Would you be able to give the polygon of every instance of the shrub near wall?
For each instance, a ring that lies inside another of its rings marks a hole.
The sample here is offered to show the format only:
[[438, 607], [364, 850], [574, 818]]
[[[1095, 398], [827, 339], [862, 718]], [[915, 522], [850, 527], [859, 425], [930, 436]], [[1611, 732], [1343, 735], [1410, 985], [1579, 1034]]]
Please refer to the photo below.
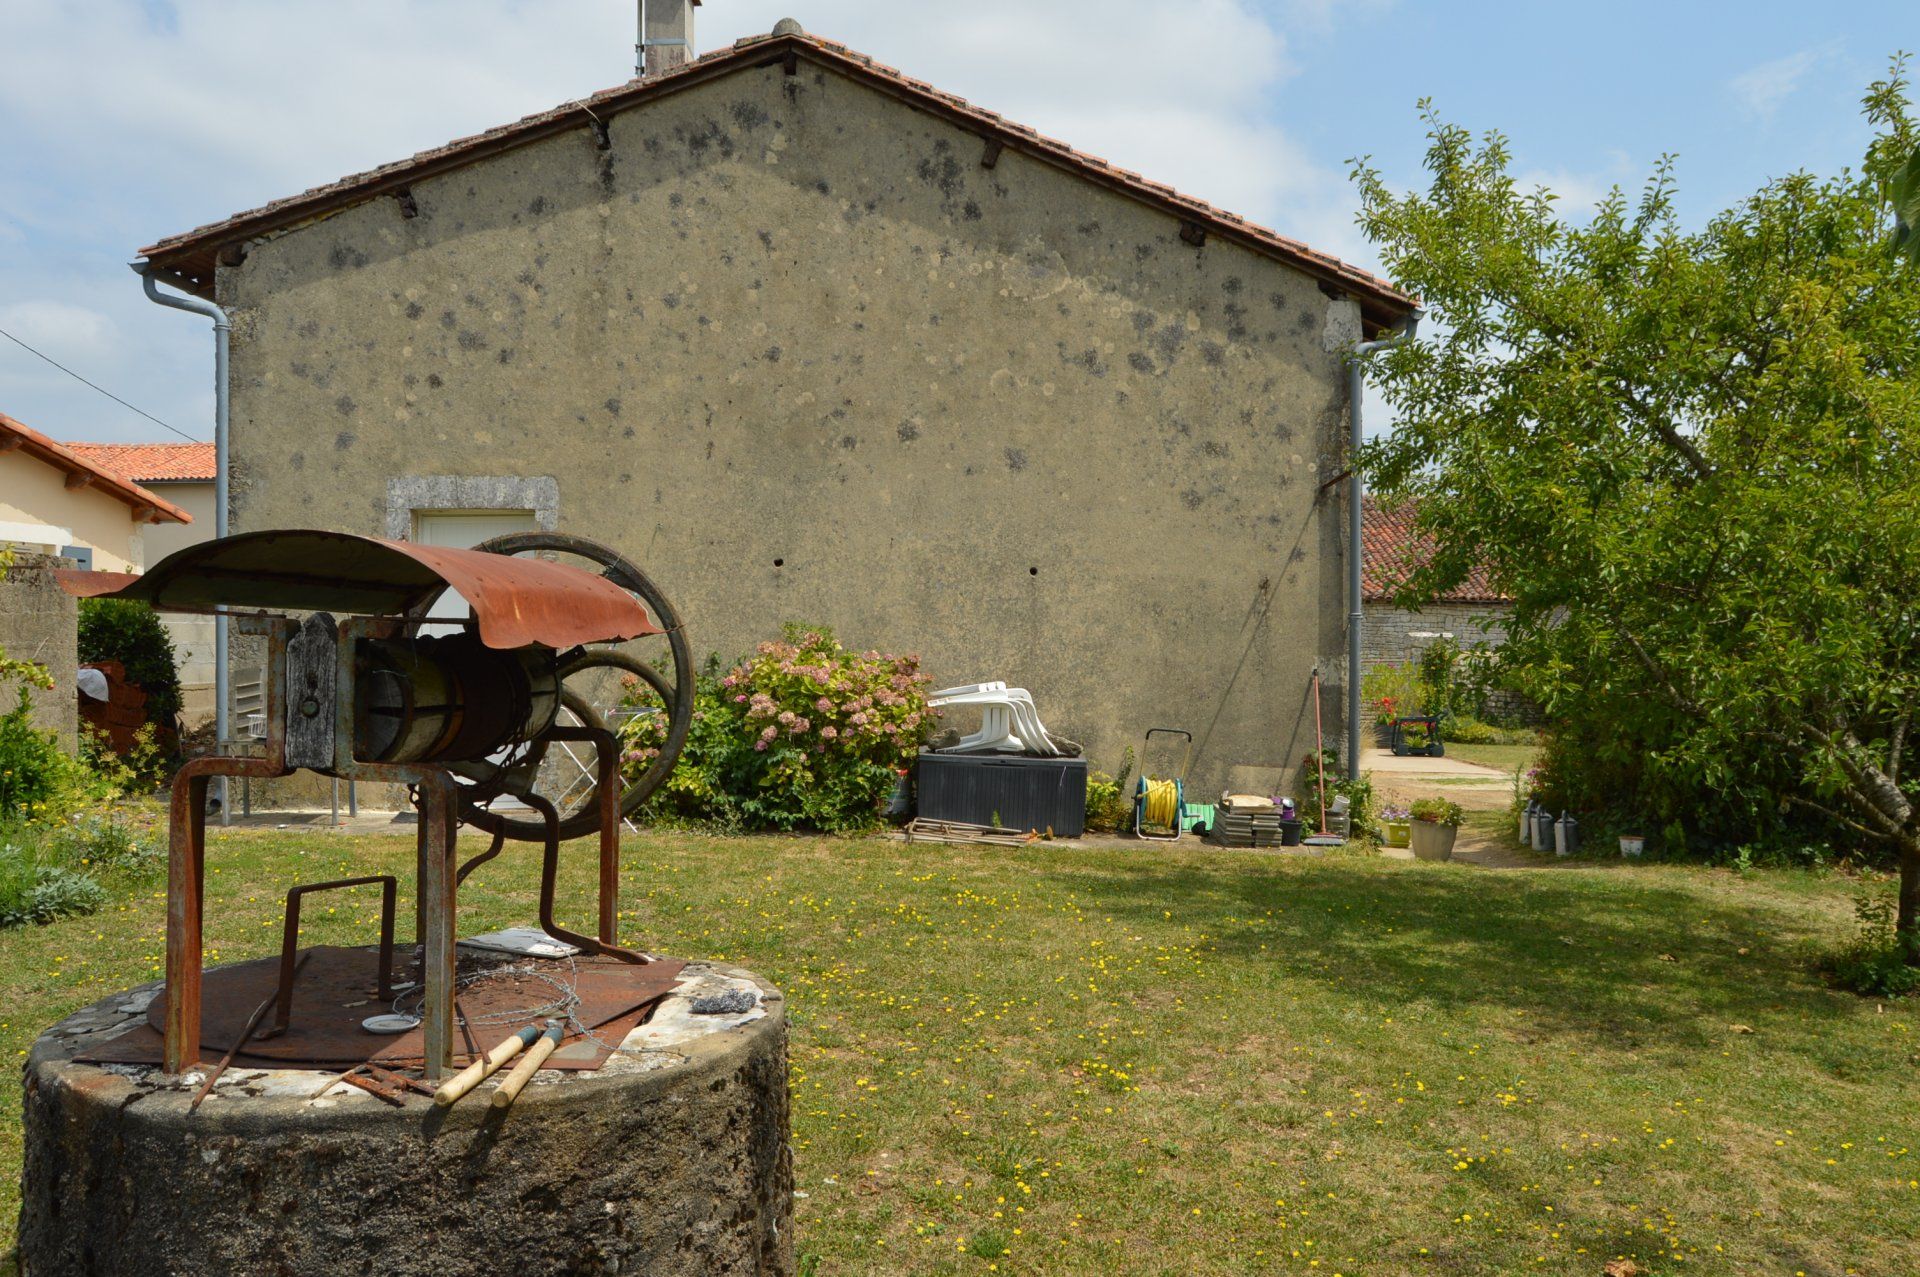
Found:
[[[842, 649], [829, 629], [789, 624], [781, 641], [764, 643], [723, 674], [712, 660], [697, 681], [693, 722], [679, 764], [646, 810], [653, 819], [681, 819], [738, 829], [853, 831], [875, 826], [902, 770], [909, 766], [934, 723], [917, 657]], [[663, 717], [644, 714], [623, 727], [627, 774], [636, 776], [656, 758], [666, 736]], [[658, 709], [658, 699], [636, 681], [629, 689], [629, 705]]]
[[182, 701], [173, 641], [155, 610], [139, 601], [111, 599], [82, 599], [79, 610], [78, 639], [80, 662], [118, 661], [125, 668], [127, 679], [147, 693], [147, 719], [170, 738], [175, 731]]

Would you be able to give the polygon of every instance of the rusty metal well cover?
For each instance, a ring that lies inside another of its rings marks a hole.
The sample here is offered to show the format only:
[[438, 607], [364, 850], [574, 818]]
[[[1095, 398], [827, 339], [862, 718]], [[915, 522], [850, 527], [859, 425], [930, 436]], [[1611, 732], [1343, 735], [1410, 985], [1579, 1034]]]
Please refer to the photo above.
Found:
[[172, 612], [212, 612], [216, 607], [400, 615], [451, 587], [468, 601], [477, 619], [481, 641], [490, 648], [508, 649], [537, 644], [562, 649], [589, 642], [623, 640], [661, 633], [642, 603], [615, 583], [576, 566], [534, 559], [317, 530], [277, 530], [242, 534], [192, 546], [167, 557], [144, 575], [67, 571], [59, 574], [64, 589], [79, 596], [135, 599]]

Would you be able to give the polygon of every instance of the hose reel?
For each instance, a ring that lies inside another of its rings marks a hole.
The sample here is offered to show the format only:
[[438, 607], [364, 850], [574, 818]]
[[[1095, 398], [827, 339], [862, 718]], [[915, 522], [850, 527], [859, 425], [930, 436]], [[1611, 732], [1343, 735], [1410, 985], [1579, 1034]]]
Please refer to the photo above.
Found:
[[[1174, 841], [1182, 837], [1185, 820], [1184, 781], [1191, 758], [1193, 734], [1183, 729], [1153, 728], [1146, 732], [1142, 752], [1142, 770], [1135, 787], [1135, 834], [1144, 839]], [[1177, 776], [1172, 778], [1152, 778], [1144, 770], [1146, 747], [1155, 735], [1177, 735], [1185, 738], [1186, 744]]]

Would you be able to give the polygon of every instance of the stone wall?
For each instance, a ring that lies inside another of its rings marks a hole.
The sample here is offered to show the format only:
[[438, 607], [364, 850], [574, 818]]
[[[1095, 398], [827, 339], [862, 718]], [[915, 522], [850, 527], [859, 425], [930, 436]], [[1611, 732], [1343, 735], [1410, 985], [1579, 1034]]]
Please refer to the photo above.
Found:
[[[57, 734], [63, 748], [72, 751], [77, 744], [77, 600], [63, 591], [53, 576], [53, 569], [72, 565], [54, 556], [15, 552], [10, 566], [0, 573], [0, 650], [13, 659], [34, 661], [46, 667], [54, 679], [52, 690], [29, 689], [35, 723]], [[12, 710], [16, 693], [9, 687], [0, 690], [5, 699], [0, 712]]]
[[[345, 1274], [391, 1277], [792, 1277], [796, 1267], [786, 1007], [780, 992], [741, 969], [697, 962], [615, 1058], [591, 1072], [541, 1071], [509, 1110], [491, 1107], [489, 1087], [446, 1110], [417, 1095], [395, 1108], [338, 1082], [337, 1068], [272, 1067], [277, 1061], [243, 1056], [197, 1110], [192, 1099], [199, 1073], [169, 1079], [155, 1066], [84, 1064], [73, 1060], [144, 1019], [158, 981], [81, 1009], [41, 1035], [24, 1063], [19, 1277], [340, 1277]], [[741, 1014], [692, 1016], [694, 998], [735, 989], [759, 993], [757, 1005]]]
[[[1416, 661], [1437, 636], [1448, 636], [1464, 650], [1480, 646], [1496, 649], [1505, 641], [1504, 619], [1509, 609], [1503, 604], [1436, 604], [1414, 613], [1377, 600], [1364, 603], [1362, 649], [1364, 670]], [[1512, 693], [1496, 691], [1489, 695], [1487, 710], [1501, 718], [1534, 721], [1538, 710]]]
[[[1312, 667], [1334, 668], [1343, 645], [1342, 504], [1319, 490], [1337, 472], [1346, 404], [1341, 356], [1359, 336], [1358, 308], [1287, 265], [1218, 238], [1186, 244], [1177, 219], [1011, 149], [985, 168], [980, 138], [805, 60], [798, 75], [751, 67], [611, 117], [604, 152], [587, 126], [412, 185], [409, 206], [381, 197], [251, 245], [243, 263], [219, 269], [217, 295], [233, 316], [233, 528], [324, 527], [381, 535], [409, 526], [411, 493], [480, 490], [510, 477], [552, 483], [555, 527], [607, 540], [640, 562], [681, 609], [698, 655], [735, 656], [795, 619], [832, 625], [848, 645], [918, 652], [940, 685], [999, 679], [1031, 689], [1047, 726], [1086, 743], [1094, 764], [1111, 768], [1150, 725], [1195, 730], [1195, 791], [1276, 792], [1313, 743]], [[1328, 685], [1326, 731], [1338, 737], [1341, 689]]]
[[1503, 621], [1508, 609], [1505, 605], [1471, 604], [1436, 604], [1413, 613], [1382, 602], [1368, 601], [1363, 609], [1362, 656], [1365, 670], [1417, 660], [1438, 634], [1449, 636], [1464, 650], [1480, 645], [1498, 648], [1505, 638]]

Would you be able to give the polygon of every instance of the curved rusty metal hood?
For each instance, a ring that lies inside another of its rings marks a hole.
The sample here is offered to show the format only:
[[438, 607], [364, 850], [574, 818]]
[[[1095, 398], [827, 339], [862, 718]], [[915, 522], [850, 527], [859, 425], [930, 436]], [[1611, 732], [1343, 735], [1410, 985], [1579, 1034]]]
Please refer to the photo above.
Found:
[[167, 557], [144, 575], [67, 571], [58, 574], [65, 590], [78, 596], [135, 599], [172, 612], [210, 612], [218, 608], [400, 615], [451, 587], [471, 603], [483, 644], [506, 650], [536, 644], [562, 649], [589, 642], [621, 640], [662, 633], [641, 602], [613, 582], [581, 568], [561, 563], [317, 530], [276, 530], [242, 534], [192, 546]]

